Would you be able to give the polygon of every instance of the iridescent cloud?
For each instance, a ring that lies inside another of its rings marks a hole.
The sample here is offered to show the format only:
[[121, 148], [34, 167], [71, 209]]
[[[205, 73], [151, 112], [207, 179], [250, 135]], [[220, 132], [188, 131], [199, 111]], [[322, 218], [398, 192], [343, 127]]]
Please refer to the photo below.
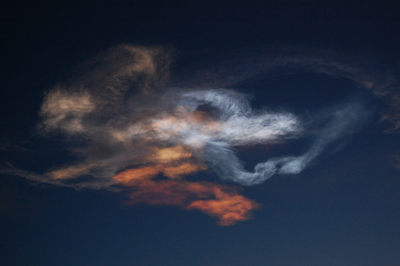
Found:
[[[239, 194], [236, 186], [215, 182], [191, 181], [186, 177], [201, 171], [211, 171], [222, 180], [248, 186], [261, 183], [275, 175], [298, 174], [314, 161], [331, 143], [360, 129], [369, 119], [370, 112], [360, 100], [348, 101], [320, 111], [313, 120], [306, 120], [302, 115], [284, 111], [271, 111], [267, 109], [252, 109], [248, 95], [239, 91], [202, 84], [180, 86], [169, 81], [170, 51], [157, 47], [150, 48], [122, 45], [113, 48], [80, 66], [79, 74], [64, 84], [59, 85], [47, 93], [41, 106], [39, 132], [45, 135], [60, 134], [70, 145], [70, 151], [77, 156], [76, 161], [54, 168], [42, 174], [36, 174], [24, 171], [7, 164], [2, 167], [2, 172], [22, 176], [35, 182], [80, 188], [119, 190], [126, 189], [131, 203], [142, 203], [154, 205], [175, 205], [187, 210], [198, 210], [217, 218], [219, 225], [229, 225], [251, 218], [251, 211], [260, 207], [257, 203]], [[312, 135], [313, 141], [305, 153], [297, 156], [291, 155], [273, 158], [257, 163], [252, 171], [247, 171], [235, 153], [235, 147], [262, 144], [274, 145], [292, 139], [297, 139]], [[313, 64], [320, 72], [329, 72], [335, 65], [322, 65], [318, 61]], [[349, 73], [353, 70], [336, 66], [338, 73]], [[297, 62], [311, 68], [312, 63], [304, 59]], [[288, 60], [285, 65], [295, 64], [295, 60]], [[264, 67], [272, 67], [265, 62]]]

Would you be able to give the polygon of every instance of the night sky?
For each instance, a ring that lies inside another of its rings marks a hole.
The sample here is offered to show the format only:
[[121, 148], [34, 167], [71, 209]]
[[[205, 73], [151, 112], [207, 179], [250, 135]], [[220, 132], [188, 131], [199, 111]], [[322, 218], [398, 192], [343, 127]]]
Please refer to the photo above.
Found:
[[400, 265], [400, 6], [394, 1], [117, 1], [7, 1], [1, 5], [0, 178], [0, 264], [5, 266], [156, 265], [199, 265], [394, 266]]

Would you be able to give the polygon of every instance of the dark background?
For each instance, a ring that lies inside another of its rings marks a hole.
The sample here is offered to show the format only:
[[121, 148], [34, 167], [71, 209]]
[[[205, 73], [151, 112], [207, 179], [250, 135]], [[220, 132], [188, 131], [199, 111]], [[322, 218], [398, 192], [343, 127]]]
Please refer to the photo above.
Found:
[[[373, 266], [400, 265], [400, 180], [395, 155], [400, 153], [399, 135], [382, 133], [389, 126], [376, 120], [352, 138], [340, 152], [324, 155], [318, 162], [297, 176], [275, 177], [261, 185], [245, 188], [242, 194], [262, 204], [262, 209], [255, 212], [254, 219], [227, 227], [217, 226], [212, 218], [198, 212], [189, 212], [170, 207], [128, 206], [123, 203], [126, 198], [123, 193], [85, 190], [77, 191], [68, 188], [33, 186], [22, 178], [2, 175], [0, 179], [0, 265], [7, 265], [304, 265], [369, 265]], [[1, 8], [1, 48], [0, 137], [8, 146], [2, 145], [1, 158], [33, 172], [41, 172], [68, 159], [69, 155], [61, 152], [56, 140], [46, 140], [34, 134], [39, 108], [45, 91], [69, 76], [75, 66], [114, 45], [125, 43], [148, 46], [158, 45], [172, 47], [177, 51], [176, 68], [193, 54], [218, 55], [225, 52], [251, 48], [290, 46], [329, 49], [349, 54], [366, 55], [393, 69], [400, 67], [400, 6], [397, 1], [67, 1], [5, 1]], [[317, 74], [307, 74], [259, 80], [243, 85], [243, 91], [257, 93], [256, 105], [284, 105], [302, 109], [324, 106], [360, 89], [350, 81]], [[244, 150], [239, 154], [250, 170], [254, 163], [268, 158], [271, 154], [261, 149]], [[282, 145], [268, 152], [279, 154], [289, 148]], [[377, 100], [375, 106], [384, 105]]]

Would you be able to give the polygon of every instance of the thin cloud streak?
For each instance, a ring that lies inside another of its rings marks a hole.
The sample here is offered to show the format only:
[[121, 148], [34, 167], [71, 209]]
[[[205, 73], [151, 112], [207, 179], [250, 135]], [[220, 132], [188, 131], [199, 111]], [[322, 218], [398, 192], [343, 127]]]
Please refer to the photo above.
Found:
[[262, 78], [288, 75], [302, 73], [319, 73], [335, 77], [348, 79], [354, 82], [359, 87], [371, 92], [388, 105], [382, 114], [382, 119], [391, 123], [393, 127], [388, 129], [387, 132], [397, 131], [400, 127], [400, 90], [399, 69], [392, 69], [365, 55], [354, 56], [327, 49], [319, 49], [296, 47], [279, 48], [271, 47], [264, 49], [242, 51], [220, 58], [218, 62], [213, 61], [201, 68], [195, 68], [192, 72], [185, 74], [190, 76], [190, 78], [180, 79], [176, 79], [180, 86], [187, 86], [191, 85], [198, 86], [225, 87], [234, 87], [241, 83]]

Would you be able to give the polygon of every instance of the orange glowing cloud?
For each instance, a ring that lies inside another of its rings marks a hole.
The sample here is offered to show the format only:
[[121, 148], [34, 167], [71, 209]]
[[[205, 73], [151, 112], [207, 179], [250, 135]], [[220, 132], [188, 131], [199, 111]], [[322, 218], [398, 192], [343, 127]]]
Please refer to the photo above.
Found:
[[[251, 211], [258, 208], [258, 204], [240, 195], [236, 190], [225, 185], [216, 184], [208, 182], [190, 182], [180, 179], [185, 175], [208, 169], [206, 165], [195, 162], [192, 151], [188, 147], [179, 145], [171, 147], [154, 147], [151, 154], [147, 158], [152, 165], [149, 165], [123, 171], [112, 178], [120, 184], [130, 188], [129, 198], [131, 203], [141, 203], [155, 205], [172, 205], [179, 206], [187, 210], [199, 210], [209, 215], [218, 219], [218, 224], [224, 226], [231, 225], [251, 218]], [[199, 112], [189, 118], [197, 123], [209, 119]], [[161, 126], [165, 126], [177, 117], [169, 117], [161, 122]], [[161, 173], [170, 179], [156, 181], [154, 178]], [[177, 121], [173, 121], [173, 125], [179, 128], [186, 125], [176, 125]]]
[[119, 181], [120, 183], [127, 184], [135, 183], [137, 180], [150, 179], [161, 173], [165, 176], [173, 179], [180, 178], [185, 175], [208, 169], [206, 165], [199, 163], [195, 163], [192, 157], [192, 153], [180, 145], [175, 147], [161, 148], [153, 148], [153, 153], [148, 156], [149, 161], [154, 165], [136, 168], [127, 170], [115, 176], [114, 179]]
[[143, 167], [135, 169], [130, 169], [120, 173], [112, 178], [114, 179], [121, 183], [125, 185], [128, 185], [143, 182], [143, 180], [150, 179], [157, 175], [160, 172], [158, 168], [154, 167]]
[[150, 179], [161, 173], [162, 173], [167, 177], [174, 179], [176, 178], [180, 178], [184, 175], [191, 174], [203, 170], [207, 170], [208, 168], [206, 165], [189, 163], [183, 163], [177, 166], [166, 166], [161, 164], [152, 166], [147, 166], [134, 169], [130, 169], [120, 173], [112, 178], [125, 185], [129, 185], [134, 184], [139, 181], [140, 182], [145, 179]]
[[157, 149], [150, 157], [150, 159], [158, 163], [170, 163], [174, 161], [175, 161], [192, 157], [192, 153], [181, 146], [174, 146], [176, 147], [172, 147]]
[[140, 203], [154, 205], [172, 205], [179, 206], [187, 210], [200, 210], [218, 219], [218, 224], [222, 226], [232, 225], [240, 221], [251, 219], [251, 211], [258, 208], [259, 204], [242, 196], [234, 189], [227, 186], [208, 182], [190, 182], [183, 180], [169, 179], [156, 181], [151, 179], [161, 170], [151, 167], [144, 167], [137, 169], [130, 169], [120, 173], [112, 178], [131, 189], [129, 196], [131, 203], [135, 204]]
[[192, 201], [185, 209], [197, 209], [202, 211], [213, 217], [217, 217], [219, 225], [226, 226], [234, 224], [240, 221], [248, 220], [251, 216], [250, 211], [254, 209], [259, 207], [259, 205], [253, 201], [246, 198], [236, 192], [228, 191], [230, 192], [225, 192], [219, 187], [214, 185], [213, 187], [214, 199]]
[[162, 166], [161, 170], [165, 176], [169, 177], [170, 178], [179, 178], [183, 175], [185, 175], [208, 169], [207, 165], [199, 164], [187, 163], [183, 163], [177, 166], [163, 167]]

